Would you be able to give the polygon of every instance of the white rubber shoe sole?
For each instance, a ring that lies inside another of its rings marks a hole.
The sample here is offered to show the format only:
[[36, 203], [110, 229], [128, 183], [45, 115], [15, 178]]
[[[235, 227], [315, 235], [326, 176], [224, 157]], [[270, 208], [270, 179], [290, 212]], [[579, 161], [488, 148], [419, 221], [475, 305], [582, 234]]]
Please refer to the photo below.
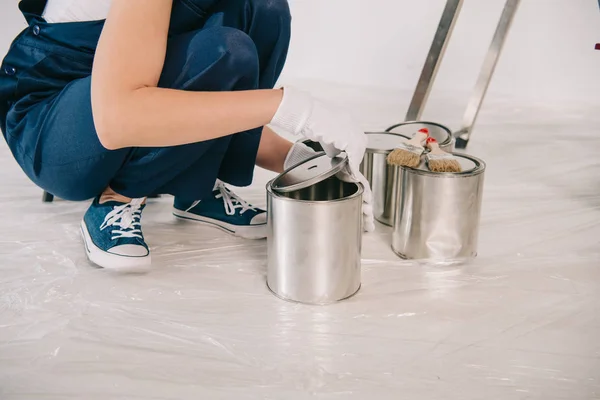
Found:
[[149, 253], [145, 256], [126, 256], [110, 253], [100, 249], [92, 241], [85, 223], [82, 219], [81, 224], [81, 232], [84, 243], [87, 256], [90, 261], [98, 266], [106, 269], [127, 272], [142, 272], [148, 270], [151, 265], [151, 258]]
[[265, 239], [267, 236], [267, 223], [247, 226], [240, 226], [229, 224], [219, 221], [217, 222], [213, 219], [202, 217], [192, 213], [173, 208], [173, 215], [181, 219], [196, 222], [211, 227], [217, 228], [234, 236], [252, 240], [256, 240]]

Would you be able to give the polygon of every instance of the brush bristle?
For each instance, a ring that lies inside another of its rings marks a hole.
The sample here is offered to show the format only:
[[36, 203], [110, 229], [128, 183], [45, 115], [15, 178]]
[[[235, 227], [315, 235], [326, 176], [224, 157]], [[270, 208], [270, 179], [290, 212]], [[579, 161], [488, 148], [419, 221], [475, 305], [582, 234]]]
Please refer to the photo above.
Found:
[[395, 149], [388, 155], [387, 160], [388, 164], [396, 166], [404, 166], [408, 167], [415, 168], [419, 166], [421, 162], [421, 156], [425, 150], [424, 147], [411, 144], [412, 143], [401, 143], [398, 148]]
[[460, 164], [457, 160], [452, 157], [443, 157], [429, 158], [428, 156], [427, 163], [428, 167], [432, 172], [451, 173], [459, 173], [463, 171]]
[[421, 155], [414, 152], [402, 149], [395, 149], [388, 155], [387, 160], [388, 164], [396, 166], [403, 166], [413, 168], [419, 167], [421, 160]]

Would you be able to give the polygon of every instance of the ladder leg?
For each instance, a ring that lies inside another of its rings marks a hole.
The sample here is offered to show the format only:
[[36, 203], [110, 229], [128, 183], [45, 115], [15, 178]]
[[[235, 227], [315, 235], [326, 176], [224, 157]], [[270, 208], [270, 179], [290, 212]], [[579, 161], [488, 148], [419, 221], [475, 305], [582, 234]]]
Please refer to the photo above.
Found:
[[444, 10], [435, 35], [424, 65], [406, 116], [405, 121], [419, 121], [424, 109], [431, 89], [444, 56], [447, 45], [450, 39], [456, 22], [459, 16], [462, 6], [463, 0], [448, 0]]
[[480, 110], [499, 59], [505, 42], [513, 22], [520, 0], [507, 0], [491, 44], [483, 64], [483, 66], [470, 99], [463, 119], [463, 123], [461, 129], [454, 133], [456, 140], [456, 148], [461, 149], [465, 149], [468, 145], [473, 127], [475, 124]]

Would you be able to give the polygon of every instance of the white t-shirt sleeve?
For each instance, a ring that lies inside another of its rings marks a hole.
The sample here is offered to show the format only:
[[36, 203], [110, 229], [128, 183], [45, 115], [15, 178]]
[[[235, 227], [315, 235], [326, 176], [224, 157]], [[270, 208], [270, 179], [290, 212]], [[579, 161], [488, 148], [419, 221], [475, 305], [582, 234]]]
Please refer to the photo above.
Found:
[[43, 16], [46, 21], [52, 23], [75, 22], [101, 20], [106, 19], [110, 8], [110, 4], [111, 0], [48, 0]]

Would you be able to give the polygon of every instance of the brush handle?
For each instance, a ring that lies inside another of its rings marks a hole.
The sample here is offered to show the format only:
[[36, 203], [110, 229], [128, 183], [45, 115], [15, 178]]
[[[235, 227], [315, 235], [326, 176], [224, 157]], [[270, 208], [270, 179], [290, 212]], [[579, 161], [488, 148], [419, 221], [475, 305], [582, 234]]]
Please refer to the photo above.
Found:
[[425, 142], [428, 138], [429, 137], [429, 133], [427, 129], [421, 129], [409, 140], [406, 142], [408, 143], [415, 146], [420, 146], [422, 147]]
[[440, 148], [439, 144], [437, 142], [434, 138], [429, 138], [427, 141], [427, 147], [428, 147], [430, 151], [429, 155], [436, 155], [440, 156], [448, 154]]

